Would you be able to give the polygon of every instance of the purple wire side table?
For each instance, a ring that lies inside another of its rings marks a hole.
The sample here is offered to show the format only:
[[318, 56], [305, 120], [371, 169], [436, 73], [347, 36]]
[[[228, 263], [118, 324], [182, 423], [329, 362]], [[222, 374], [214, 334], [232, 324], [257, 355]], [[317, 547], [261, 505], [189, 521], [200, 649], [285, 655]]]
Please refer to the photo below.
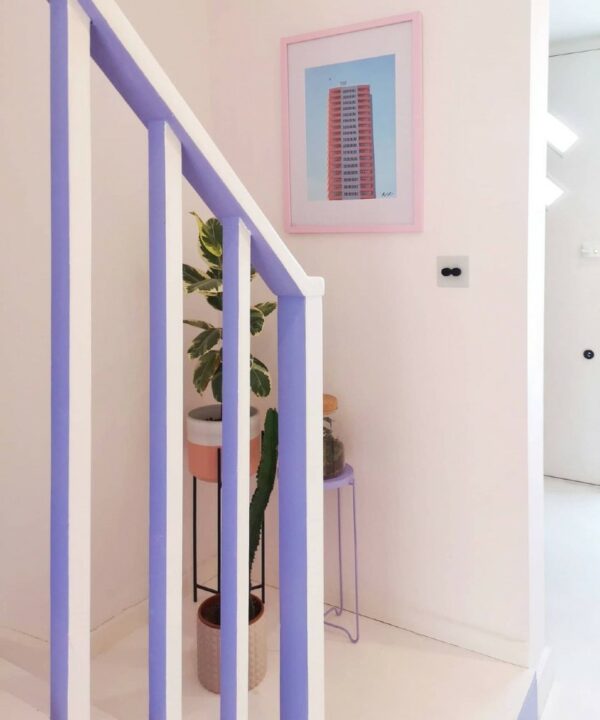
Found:
[[338, 539], [339, 590], [339, 605], [330, 608], [324, 613], [325, 619], [333, 612], [338, 618], [342, 615], [344, 608], [342, 537], [341, 502], [341, 490], [345, 487], [351, 487], [352, 493], [353, 535], [354, 545], [354, 572], [355, 594], [355, 607], [354, 611], [355, 621], [355, 630], [354, 635], [342, 625], [325, 620], [325, 625], [338, 629], [345, 633], [353, 644], [359, 641], [359, 616], [358, 581], [357, 534], [355, 484], [354, 469], [347, 463], [339, 475], [324, 480], [324, 490], [337, 490]]

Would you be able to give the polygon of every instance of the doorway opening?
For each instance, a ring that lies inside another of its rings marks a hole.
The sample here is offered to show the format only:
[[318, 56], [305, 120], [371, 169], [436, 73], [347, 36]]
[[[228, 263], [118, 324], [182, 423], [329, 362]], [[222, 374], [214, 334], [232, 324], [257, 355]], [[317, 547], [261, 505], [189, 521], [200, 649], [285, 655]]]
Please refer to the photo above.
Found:
[[600, 689], [596, 680], [600, 666], [600, 621], [597, 610], [600, 600], [600, 426], [600, 202], [600, 94], [597, 87], [600, 74], [600, 8], [593, 2], [576, 7], [565, 0], [550, 0], [551, 34], [549, 67], [548, 130], [548, 187], [546, 229], [545, 437], [546, 637], [553, 650], [555, 679], [543, 720], [600, 717]]

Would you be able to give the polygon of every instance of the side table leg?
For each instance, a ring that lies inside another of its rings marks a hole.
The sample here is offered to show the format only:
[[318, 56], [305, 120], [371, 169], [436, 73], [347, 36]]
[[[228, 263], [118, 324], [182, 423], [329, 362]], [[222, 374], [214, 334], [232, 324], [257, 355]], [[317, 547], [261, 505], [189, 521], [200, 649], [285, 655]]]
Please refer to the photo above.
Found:
[[334, 611], [338, 617], [342, 614], [344, 606], [343, 575], [342, 525], [341, 510], [341, 489], [337, 488], [337, 503], [338, 525], [338, 555], [339, 577], [339, 607]]
[[342, 534], [341, 503], [341, 488], [337, 488], [338, 518], [338, 551], [339, 573], [339, 607], [334, 606], [329, 608], [324, 614], [325, 621], [325, 625], [340, 630], [345, 633], [349, 640], [353, 643], [358, 643], [360, 635], [359, 595], [358, 584], [358, 548], [356, 506], [355, 480], [353, 476], [348, 484], [352, 486], [353, 543], [354, 557], [355, 606], [353, 612], [355, 620], [354, 636], [348, 628], [343, 625], [328, 621], [327, 618], [331, 613], [335, 613], [339, 617], [344, 612], [343, 565]]
[[352, 487], [353, 513], [354, 555], [354, 571], [355, 593], [355, 637], [349, 637], [353, 643], [357, 643], [359, 639], [359, 596], [358, 573], [358, 554], [357, 531], [355, 482], [353, 480]]

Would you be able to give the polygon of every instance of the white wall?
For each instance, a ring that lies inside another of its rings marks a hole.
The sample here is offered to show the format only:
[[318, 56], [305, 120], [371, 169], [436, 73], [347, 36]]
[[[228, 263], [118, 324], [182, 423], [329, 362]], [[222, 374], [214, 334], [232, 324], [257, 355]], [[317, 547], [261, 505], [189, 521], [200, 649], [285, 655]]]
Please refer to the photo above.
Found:
[[[358, 476], [361, 602], [364, 614], [498, 656], [527, 664], [531, 621], [530, 596], [530, 551], [540, 539], [540, 525], [529, 538], [529, 453], [533, 486], [541, 487], [541, 398], [532, 401], [530, 422], [539, 429], [528, 448], [527, 347], [527, 270], [529, 134], [530, 3], [519, 1], [374, 0], [367, 5], [357, 0], [307, 0], [299, 2], [223, 0], [212, 5], [211, 23], [212, 97], [215, 139], [279, 231], [283, 231], [280, 125], [280, 74], [277, 59], [280, 37], [416, 10], [424, 14], [425, 152], [425, 231], [419, 235], [287, 236], [287, 240], [309, 273], [325, 276], [325, 388], [340, 398], [338, 427]], [[457, 291], [436, 288], [436, 255], [469, 254], [472, 287]], [[535, 4], [542, 89], [547, 39], [544, 2]], [[333, 545], [333, 504], [328, 504], [328, 546]], [[543, 212], [538, 198], [534, 203], [542, 223], [531, 230], [542, 239]], [[532, 372], [541, 377], [541, 358], [532, 351]], [[336, 577], [332, 563], [328, 564], [329, 596]], [[541, 258], [532, 254], [533, 271], [541, 276]], [[540, 492], [530, 501], [541, 506]]]
[[[48, 635], [49, 518], [50, 289], [49, 122], [49, 7], [43, 0], [2, 0], [0, 7], [0, 185], [3, 260], [1, 264], [2, 388], [0, 507], [0, 624], [44, 638]], [[148, 384], [147, 167], [145, 130], [98, 70], [93, 68], [94, 287], [93, 334], [93, 626], [97, 626], [123, 609], [144, 599], [147, 591], [148, 434], [147, 430]], [[201, 119], [210, 110], [203, 35], [206, 23], [203, 3], [120, 0], [120, 4]], [[187, 261], [193, 260], [194, 222], [186, 215], [185, 226]], [[202, 207], [187, 185], [184, 195], [184, 210]], [[195, 392], [186, 382], [186, 405], [193, 405]], [[192, 491], [186, 475], [186, 497]], [[211, 549], [206, 537], [202, 547]]]
[[[600, 260], [583, 257], [580, 251], [582, 244], [595, 245], [600, 252], [600, 207], [598, 201], [600, 175], [600, 37], [571, 46], [564, 43], [555, 51], [561, 53], [550, 59], [549, 110], [568, 125], [580, 139], [562, 158], [553, 149], [548, 150], [548, 172], [566, 193], [547, 210], [547, 298], [546, 307], [547, 329], [546, 362], [546, 472], [551, 475], [600, 484], [600, 444], [597, 439], [600, 422], [600, 327]], [[594, 360], [585, 360], [582, 354], [588, 348], [597, 352]]]

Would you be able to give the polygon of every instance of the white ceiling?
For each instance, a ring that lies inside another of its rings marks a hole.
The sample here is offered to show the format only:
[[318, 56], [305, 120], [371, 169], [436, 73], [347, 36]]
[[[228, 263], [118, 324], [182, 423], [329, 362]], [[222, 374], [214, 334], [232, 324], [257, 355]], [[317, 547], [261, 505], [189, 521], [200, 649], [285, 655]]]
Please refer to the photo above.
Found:
[[552, 42], [563, 40], [600, 35], [600, 0], [550, 0], [550, 38]]

